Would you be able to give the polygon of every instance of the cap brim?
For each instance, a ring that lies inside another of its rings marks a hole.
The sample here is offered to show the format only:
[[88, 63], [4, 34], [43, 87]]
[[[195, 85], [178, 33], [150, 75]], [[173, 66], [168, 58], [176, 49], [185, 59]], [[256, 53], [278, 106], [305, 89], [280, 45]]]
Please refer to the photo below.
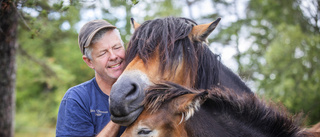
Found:
[[96, 33], [102, 29], [107, 28], [111, 28], [115, 29], [116, 27], [112, 25], [106, 25], [108, 26], [104, 26], [98, 29], [97, 29], [91, 33], [83, 48], [85, 48], [89, 46], [92, 40], [92, 39]]

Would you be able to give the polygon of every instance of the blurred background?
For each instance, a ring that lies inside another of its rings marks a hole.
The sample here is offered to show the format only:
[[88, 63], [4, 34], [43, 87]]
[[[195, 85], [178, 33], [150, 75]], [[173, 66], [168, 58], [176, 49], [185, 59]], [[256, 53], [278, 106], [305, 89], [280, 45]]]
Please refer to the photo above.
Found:
[[138, 22], [142, 23], [147, 20], [171, 16], [180, 16], [193, 19], [199, 24], [212, 22], [219, 17], [223, 18], [217, 28], [209, 37], [208, 41], [213, 52], [220, 55], [223, 63], [236, 73], [240, 75], [253, 91], [267, 99], [281, 103], [293, 114], [303, 111], [306, 118], [304, 123], [307, 127], [320, 121], [320, 12], [320, 0], [184, 0], [16, 0], [15, 4], [18, 15], [18, 24], [16, 61], [15, 114], [14, 118], [15, 136], [25, 136], [40, 137], [55, 136], [55, 127], [59, 104], [67, 89], [94, 77], [94, 72], [83, 62], [77, 41], [79, 29], [88, 21], [96, 19], [105, 19], [117, 26], [121, 33], [124, 42], [128, 43], [133, 32], [129, 21], [132, 16]]

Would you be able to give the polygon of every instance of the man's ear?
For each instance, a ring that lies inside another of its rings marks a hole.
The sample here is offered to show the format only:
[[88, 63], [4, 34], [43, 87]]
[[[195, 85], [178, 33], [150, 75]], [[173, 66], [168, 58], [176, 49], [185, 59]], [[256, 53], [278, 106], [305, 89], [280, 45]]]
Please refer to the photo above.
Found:
[[94, 69], [94, 65], [92, 64], [92, 60], [90, 60], [87, 56], [83, 55], [82, 57], [84, 61], [90, 68]]

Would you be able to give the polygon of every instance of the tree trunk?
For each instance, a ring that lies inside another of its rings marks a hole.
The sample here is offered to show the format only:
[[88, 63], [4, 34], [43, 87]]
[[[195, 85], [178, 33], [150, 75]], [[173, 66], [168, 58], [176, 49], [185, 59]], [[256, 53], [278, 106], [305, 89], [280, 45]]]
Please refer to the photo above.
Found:
[[16, 41], [17, 27], [18, 23], [16, 5], [15, 0], [1, 0], [0, 11], [0, 137], [14, 137], [14, 123], [15, 101], [15, 92], [14, 94], [15, 88], [16, 71], [15, 62], [16, 64], [15, 58], [17, 46]]

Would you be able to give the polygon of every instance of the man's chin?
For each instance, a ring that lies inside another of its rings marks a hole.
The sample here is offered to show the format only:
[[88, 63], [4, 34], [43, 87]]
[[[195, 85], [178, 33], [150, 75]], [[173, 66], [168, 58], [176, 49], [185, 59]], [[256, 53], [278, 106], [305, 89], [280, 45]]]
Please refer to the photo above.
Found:
[[123, 71], [118, 70], [118, 71], [113, 72], [111, 73], [111, 77], [116, 79], [119, 78]]

